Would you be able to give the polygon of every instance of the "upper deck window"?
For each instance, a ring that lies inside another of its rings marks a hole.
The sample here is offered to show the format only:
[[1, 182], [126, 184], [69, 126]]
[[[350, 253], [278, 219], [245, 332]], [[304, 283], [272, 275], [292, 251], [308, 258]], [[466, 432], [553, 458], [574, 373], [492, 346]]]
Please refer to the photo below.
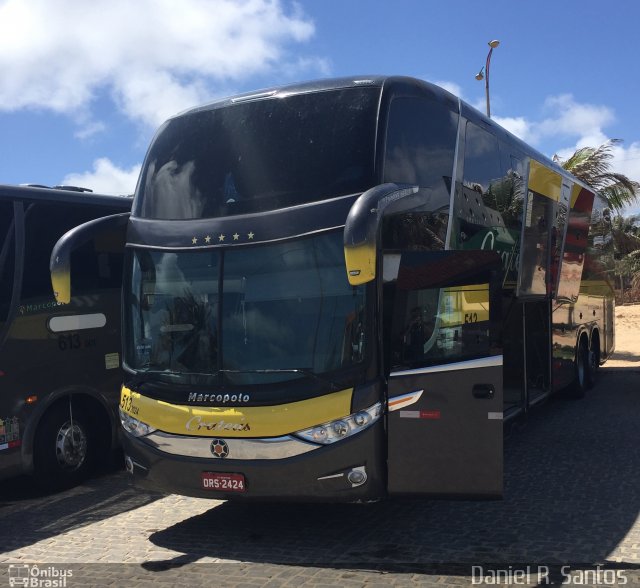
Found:
[[263, 99], [195, 112], [169, 120], [157, 135], [146, 158], [133, 212], [140, 217], [162, 219], [189, 219], [261, 212], [364, 191], [374, 185], [374, 154], [379, 88], [359, 87]]
[[386, 218], [383, 230], [383, 246], [391, 248], [426, 248], [435, 250], [444, 248], [448, 225], [451, 184], [453, 173], [458, 119], [458, 115], [444, 103], [420, 97], [400, 97], [394, 99], [390, 105], [386, 137], [383, 181], [418, 185], [423, 205], [410, 212]]

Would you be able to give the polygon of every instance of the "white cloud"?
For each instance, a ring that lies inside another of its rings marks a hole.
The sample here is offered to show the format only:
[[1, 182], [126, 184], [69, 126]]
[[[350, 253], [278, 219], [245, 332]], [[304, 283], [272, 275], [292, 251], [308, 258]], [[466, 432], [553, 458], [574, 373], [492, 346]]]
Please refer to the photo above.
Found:
[[93, 136], [102, 132], [106, 129], [106, 125], [99, 121], [91, 121], [85, 123], [79, 130], [74, 133], [74, 136], [79, 139], [87, 139]]
[[[571, 94], [565, 94], [556, 96], [550, 96], [545, 100], [543, 112], [549, 115], [539, 121], [529, 120], [523, 117], [507, 117], [493, 116], [494, 120], [525, 141], [539, 146], [543, 143], [560, 140], [567, 140], [576, 141], [573, 148], [565, 148], [571, 154], [576, 147], [599, 145], [605, 142], [608, 138], [603, 129], [608, 125], [615, 121], [615, 115], [612, 109], [605, 106], [577, 102]], [[556, 152], [561, 155], [560, 151]]]
[[[612, 150], [613, 154], [612, 167], [614, 171], [624, 174], [632, 180], [640, 181], [640, 142], [633, 142], [626, 148], [622, 145], [614, 146]], [[636, 204], [629, 207], [625, 210], [625, 215], [640, 214], [640, 198]]]
[[256, 73], [296, 71], [302, 69], [318, 69], [324, 74], [328, 66], [321, 60], [288, 51], [289, 45], [305, 42], [315, 33], [313, 23], [302, 15], [296, 6], [287, 11], [280, 0], [156, 0], [95, 0], [88, 2], [73, 0], [5, 0], [0, 7], [0, 111], [38, 107], [85, 118], [96, 93], [107, 90], [129, 117], [155, 126], [174, 113], [218, 95], [227, 87]]
[[[579, 103], [570, 95], [562, 95], [547, 98], [545, 102], [545, 110], [553, 110], [556, 116], [545, 119], [537, 123], [531, 123], [533, 141], [545, 140], [547, 144], [552, 140], [557, 143], [564, 142], [565, 146], [553, 151], [562, 159], [568, 159], [577, 149], [588, 146], [596, 147], [608, 141], [611, 137], [606, 131], [606, 127], [615, 121], [615, 112], [607, 106], [583, 103]], [[640, 142], [633, 142], [627, 147], [620, 145], [613, 147], [612, 171], [622, 173], [635, 180], [640, 180]]]
[[[547, 152], [549, 156], [556, 154], [562, 159], [567, 159], [579, 148], [587, 146], [597, 147], [611, 138], [606, 128], [615, 121], [615, 112], [607, 106], [579, 102], [570, 94], [547, 97], [542, 112], [548, 116], [538, 121], [527, 119], [523, 117], [493, 117], [496, 121], [521, 139]], [[633, 180], [640, 181], [640, 142], [636, 141], [627, 146], [619, 145], [612, 148], [612, 171], [624, 174]], [[627, 214], [640, 212], [640, 204], [626, 209]]]
[[576, 102], [573, 96], [569, 94], [548, 97], [545, 102], [545, 111], [552, 111], [554, 115], [537, 124], [535, 131], [539, 137], [566, 136], [578, 136], [581, 146], [600, 144], [607, 139], [602, 129], [615, 120], [614, 112], [606, 106]]
[[140, 171], [141, 165], [135, 165], [128, 169], [123, 169], [116, 166], [107, 158], [101, 158], [93, 162], [93, 171], [81, 173], [73, 173], [69, 174], [62, 180], [61, 184], [88, 188], [97, 193], [122, 195], [133, 194]]
[[626, 175], [633, 179], [640, 181], [640, 142], [631, 143], [626, 149], [623, 145], [614, 146], [612, 150], [614, 156], [613, 161], [617, 171]]
[[531, 123], [523, 117], [497, 117], [493, 117], [496, 122], [527, 143], [531, 140]]
[[462, 89], [460, 85], [454, 82], [444, 80], [442, 81], [438, 81], [432, 82], [460, 98], [462, 98]]

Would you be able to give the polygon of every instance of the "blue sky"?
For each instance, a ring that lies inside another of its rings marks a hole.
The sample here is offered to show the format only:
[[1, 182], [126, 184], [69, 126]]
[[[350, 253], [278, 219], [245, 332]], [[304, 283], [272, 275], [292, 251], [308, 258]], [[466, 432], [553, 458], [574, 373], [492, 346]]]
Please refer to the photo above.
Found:
[[[101, 192], [130, 193], [134, 188], [140, 164], [156, 127], [170, 115], [194, 105], [234, 93], [320, 77], [365, 74], [398, 74], [415, 76], [443, 85], [480, 109], [484, 109], [484, 83], [473, 78], [486, 61], [489, 39], [501, 40], [491, 60], [491, 102], [493, 118], [544, 153], [567, 155], [579, 146], [600, 144], [610, 138], [625, 139], [622, 147], [615, 150], [614, 169], [640, 181], [640, 119], [637, 108], [640, 86], [637, 28], [640, 18], [640, 3], [567, 0], [553, 2], [389, 0], [278, 0], [0, 0], [0, 183], [75, 183]], [[640, 212], [640, 205], [626, 212]]]

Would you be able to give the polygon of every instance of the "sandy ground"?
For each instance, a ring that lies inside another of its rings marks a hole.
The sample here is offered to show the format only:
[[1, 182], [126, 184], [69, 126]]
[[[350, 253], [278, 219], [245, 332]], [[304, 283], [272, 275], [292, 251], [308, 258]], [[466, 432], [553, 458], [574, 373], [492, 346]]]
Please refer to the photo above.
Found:
[[618, 306], [615, 311], [616, 321], [615, 344], [615, 352], [611, 359], [604, 364], [604, 367], [631, 367], [640, 368], [640, 304]]

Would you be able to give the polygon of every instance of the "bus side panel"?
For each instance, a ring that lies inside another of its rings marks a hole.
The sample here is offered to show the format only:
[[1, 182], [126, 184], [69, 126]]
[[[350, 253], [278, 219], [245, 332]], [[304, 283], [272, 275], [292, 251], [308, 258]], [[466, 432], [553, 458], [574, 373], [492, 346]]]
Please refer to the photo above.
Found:
[[610, 213], [601, 197], [597, 194], [594, 199], [587, 242], [587, 246], [584, 257], [584, 266], [580, 288], [579, 304], [584, 302], [584, 307], [579, 308], [574, 315], [576, 322], [586, 322], [593, 321], [591, 327], [599, 330], [599, 353], [601, 362], [607, 359], [614, 351], [615, 294], [613, 287], [614, 244]]
[[503, 408], [502, 301], [502, 259], [498, 253], [487, 251], [464, 251], [416, 252], [402, 251], [398, 268], [390, 342], [393, 365], [388, 386], [388, 488], [390, 494], [417, 494], [439, 496], [498, 497], [502, 496], [503, 470]]
[[571, 384], [575, 376], [575, 355], [578, 330], [575, 320], [576, 309], [580, 305], [568, 303], [554, 305], [552, 312], [552, 388], [554, 392], [560, 390]]
[[[52, 300], [27, 300], [20, 306], [20, 314], [13, 323], [2, 352], [2, 367], [4, 375], [0, 380], [0, 396], [12, 399], [11, 406], [5, 406], [0, 418], [5, 421], [5, 443], [11, 444], [7, 452], [23, 453], [22, 464], [24, 469], [30, 470], [34, 438], [37, 422], [47, 408], [59, 397], [70, 392], [85, 393], [98, 398], [101, 403], [110, 406], [110, 418], [115, 423], [118, 390], [123, 377], [120, 369], [120, 290], [111, 290], [73, 300], [69, 305], [59, 306]], [[74, 329], [52, 332], [49, 327], [53, 318], [77, 321], [90, 314], [103, 314], [106, 321], [103, 327], [78, 330]], [[0, 425], [0, 440], [3, 431]], [[16, 456], [12, 461], [19, 461]]]
[[[120, 314], [122, 262], [123, 252], [96, 240], [85, 243], [75, 259], [78, 295], [73, 297], [69, 304], [59, 304], [54, 298], [48, 268], [51, 248], [62, 232], [82, 221], [110, 211], [99, 207], [84, 208], [61, 203], [35, 201], [25, 204], [25, 242], [18, 264], [24, 269], [20, 295], [14, 302], [15, 317], [7, 327], [6, 337], [0, 353], [0, 477], [4, 478], [33, 470], [34, 442], [39, 425], [53, 403], [64, 396], [81, 394], [96, 400], [84, 406], [96, 407], [87, 416], [94, 431], [106, 432], [109, 425], [109, 440], [115, 440], [119, 391], [122, 375], [120, 368]], [[109, 416], [109, 423], [102, 420], [106, 412]]]
[[[423, 391], [417, 403], [389, 413], [388, 420], [389, 447], [388, 452], [388, 488], [390, 494], [422, 494], [435, 496], [500, 497], [502, 493], [503, 471], [502, 369], [502, 365], [472, 369], [455, 369], [435, 373], [391, 378], [389, 389], [390, 401], [410, 391]], [[489, 397], [477, 397], [480, 389], [493, 390]]]
[[603, 329], [604, 336], [601, 335], [600, 339], [601, 351], [601, 360], [604, 360], [610, 356], [615, 350], [615, 298], [612, 290], [610, 295], [604, 299], [605, 311], [605, 317]]
[[572, 190], [572, 204], [568, 217], [568, 223], [565, 241], [562, 251], [562, 264], [558, 283], [557, 296], [558, 300], [566, 300], [575, 302], [579, 294], [583, 271], [589, 226], [594, 200], [594, 193], [576, 184]]

